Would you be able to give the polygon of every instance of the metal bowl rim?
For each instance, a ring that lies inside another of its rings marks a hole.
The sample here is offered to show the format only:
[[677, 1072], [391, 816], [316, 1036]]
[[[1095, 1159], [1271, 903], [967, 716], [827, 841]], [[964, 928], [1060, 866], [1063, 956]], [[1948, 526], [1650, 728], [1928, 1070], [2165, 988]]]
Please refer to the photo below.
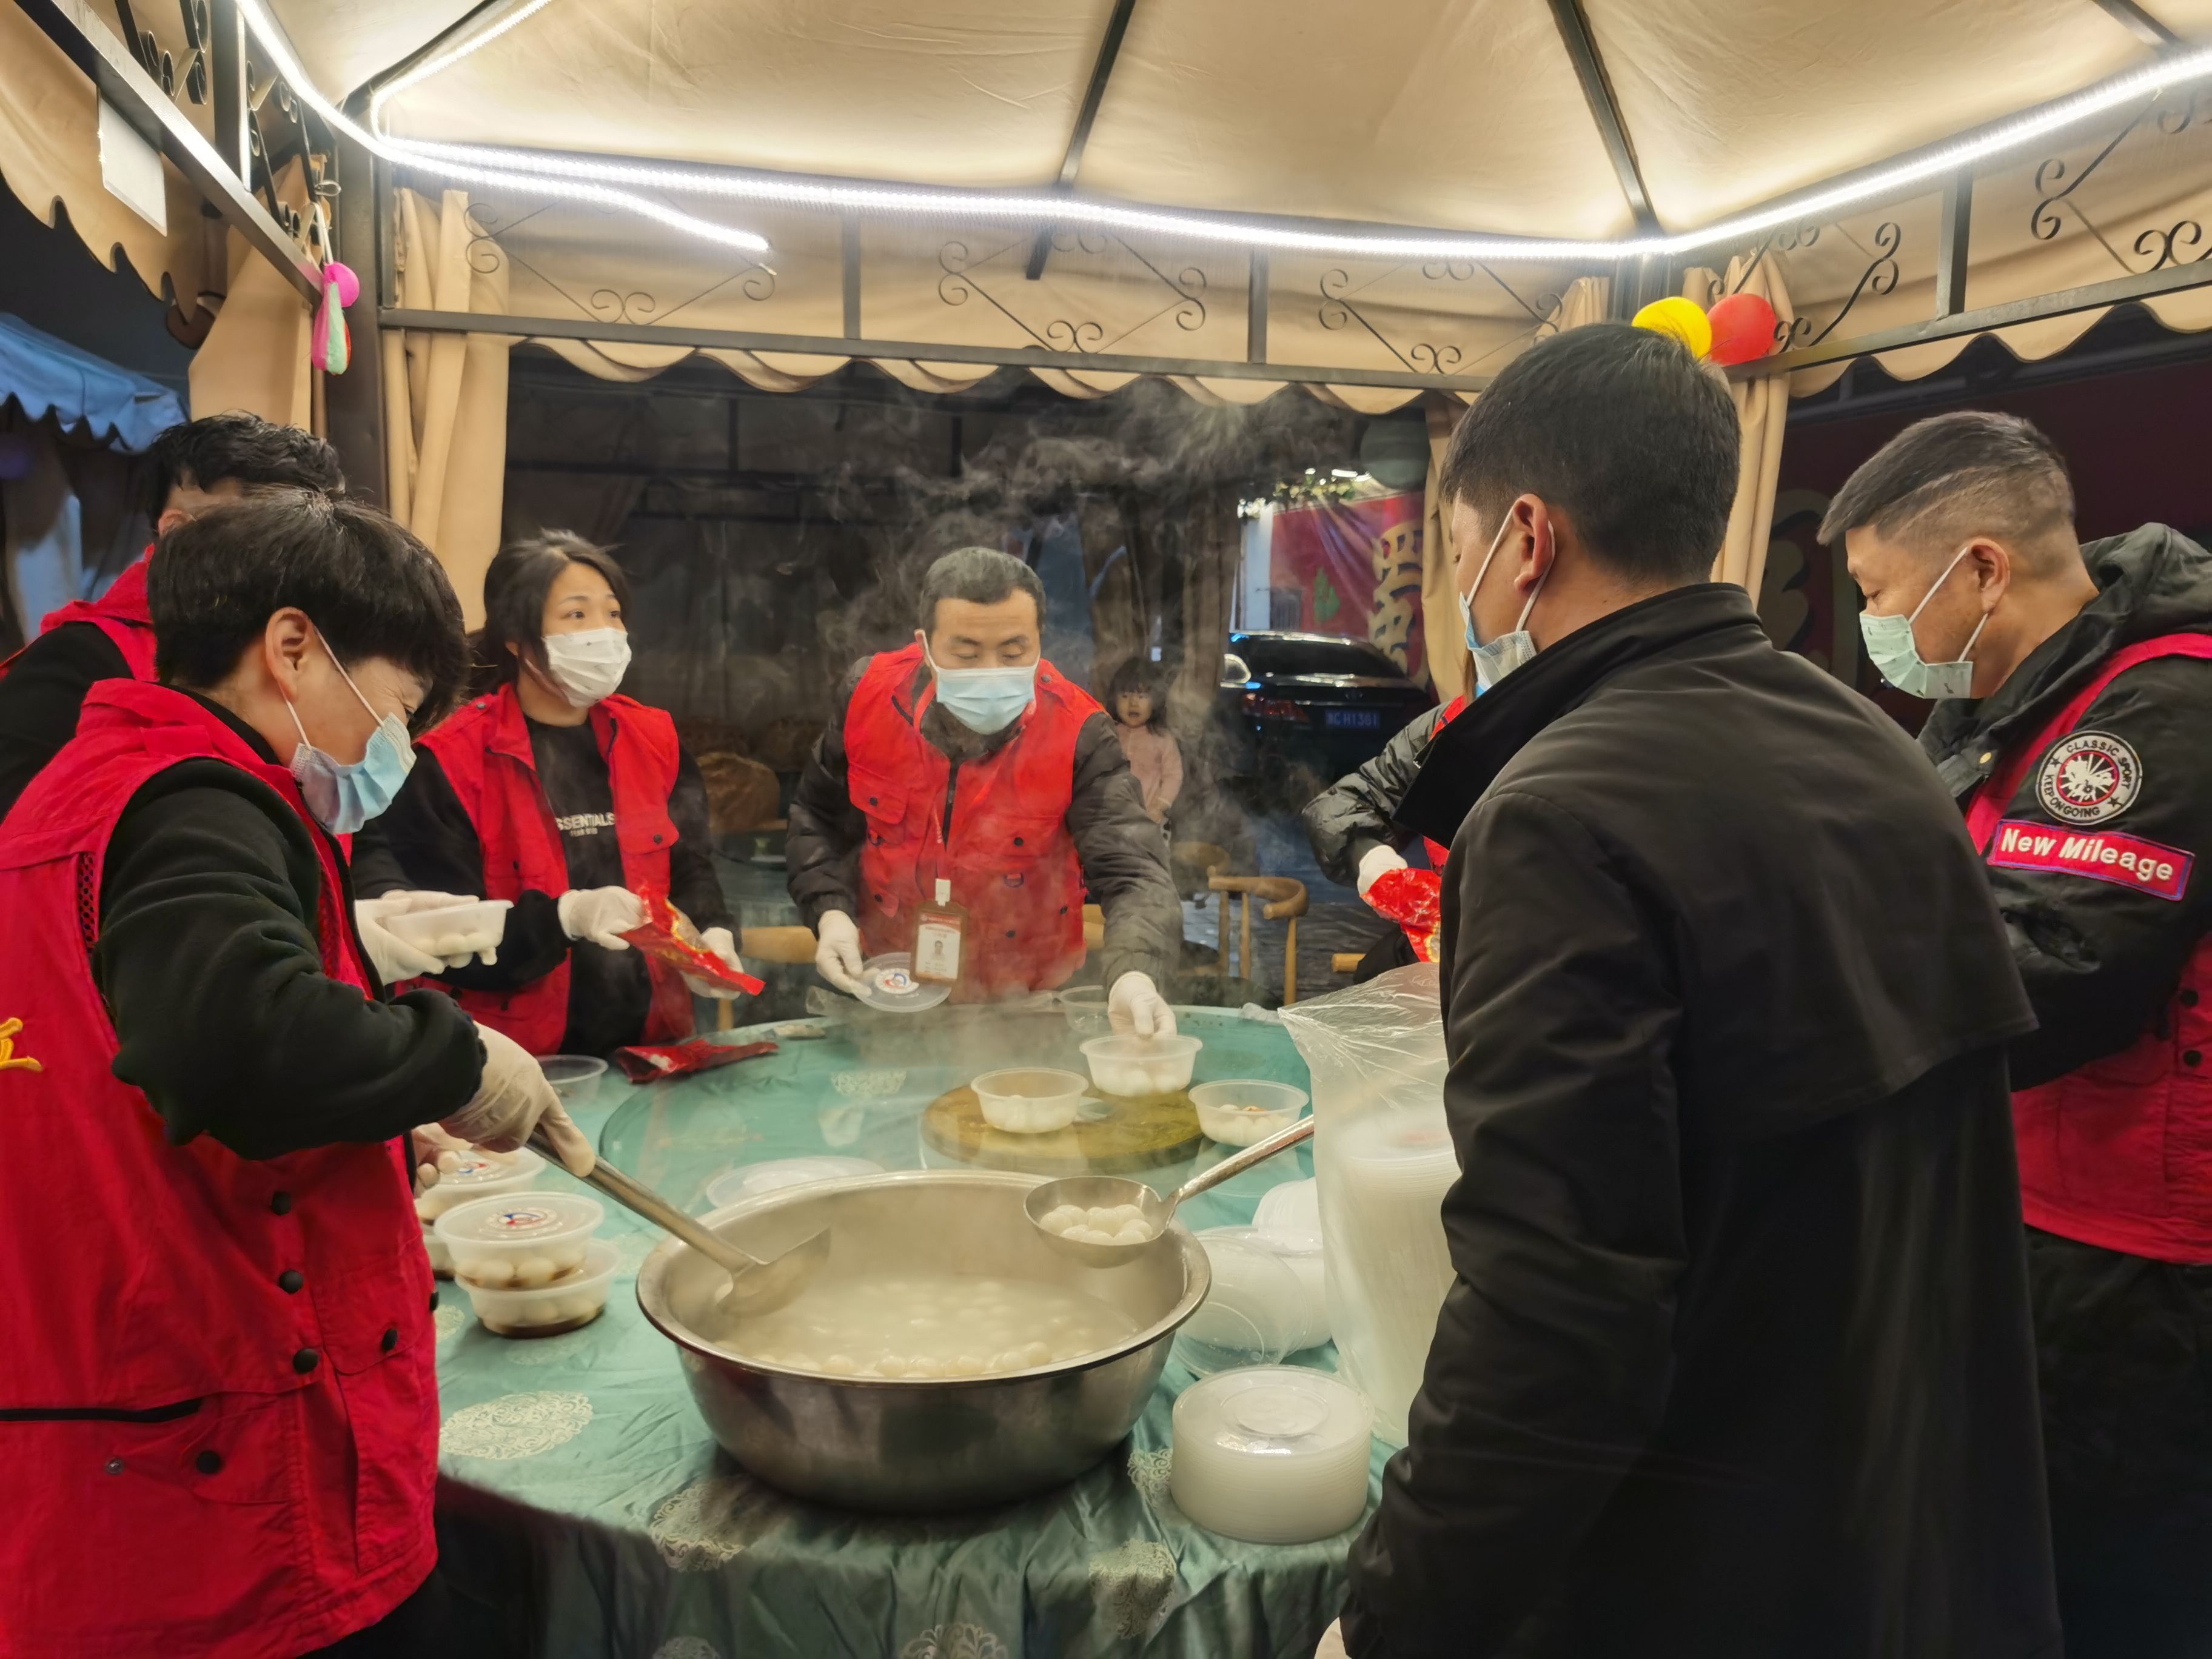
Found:
[[[782, 1376], [849, 1386], [893, 1389], [919, 1386], [978, 1389], [1091, 1370], [1123, 1359], [1170, 1336], [1200, 1309], [1210, 1291], [1211, 1261], [1190, 1230], [1177, 1218], [1162, 1237], [1174, 1238], [1184, 1267], [1186, 1285], [1182, 1297], [1161, 1319], [1113, 1347], [1085, 1358], [977, 1377], [871, 1378], [763, 1364], [705, 1341], [684, 1325], [655, 1310], [647, 1291], [657, 1291], [674, 1257], [690, 1248], [674, 1237], [665, 1237], [640, 1265], [634, 1290], [647, 1321], [678, 1346], [710, 1360], [765, 1376]], [[911, 1170], [837, 1178], [769, 1190], [700, 1216], [701, 1224], [715, 1231], [727, 1219], [765, 1212], [810, 1196], [925, 1182], [970, 1182], [1030, 1190], [1050, 1179], [1012, 1171]]]

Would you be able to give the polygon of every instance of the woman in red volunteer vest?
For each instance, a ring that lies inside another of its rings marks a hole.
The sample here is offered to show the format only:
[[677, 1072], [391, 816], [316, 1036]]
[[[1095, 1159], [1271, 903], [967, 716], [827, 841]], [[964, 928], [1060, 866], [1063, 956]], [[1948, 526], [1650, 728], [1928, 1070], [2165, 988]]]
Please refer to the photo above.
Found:
[[542, 1120], [580, 1171], [592, 1158], [527, 1054], [428, 992], [388, 999], [361, 956], [337, 839], [380, 807], [405, 775], [409, 727], [450, 702], [465, 665], [458, 603], [428, 550], [380, 514], [302, 492], [216, 510], [166, 537], [149, 584], [161, 684], [110, 678], [89, 694], [81, 726], [0, 828], [0, 1111], [20, 1155], [0, 1165], [0, 1286], [9, 1353], [0, 1370], [0, 1652], [89, 1659], [160, 1655], [285, 1659], [349, 1638], [347, 1654], [425, 1652], [440, 1621], [431, 1515], [438, 1431], [430, 1276], [411, 1200], [406, 1132], [428, 1119], [477, 1144], [514, 1146]]
[[[112, 678], [154, 678], [154, 635], [145, 599], [151, 548], [120, 574], [98, 599], [68, 604], [44, 617], [40, 635], [0, 667], [0, 817], [4, 817], [32, 778], [74, 733], [84, 697], [96, 682]], [[344, 488], [337, 456], [327, 443], [302, 428], [274, 423], [244, 411], [232, 411], [170, 427], [157, 437], [143, 460], [149, 484], [144, 509], [157, 537], [212, 507], [269, 488], [300, 488], [332, 495]]]
[[997, 550], [967, 547], [935, 560], [923, 582], [915, 642], [854, 665], [790, 807], [789, 891], [818, 934], [817, 969], [830, 984], [856, 994], [866, 957], [915, 947], [917, 921], [943, 884], [951, 903], [965, 912], [954, 1000], [997, 1000], [1064, 984], [1085, 960], [1082, 913], [1086, 893], [1104, 912], [1103, 973], [1115, 1030], [1172, 1035], [1175, 1018], [1157, 982], [1176, 963], [1182, 921], [1158, 834], [1103, 708], [1041, 658], [1045, 594], [1038, 577], [1021, 561]]
[[434, 975], [473, 1016], [538, 1054], [603, 1054], [621, 1045], [679, 1039], [693, 1032], [691, 995], [729, 995], [631, 950], [622, 935], [644, 921], [639, 891], [664, 890], [726, 963], [738, 964], [730, 914], [713, 868], [705, 785], [667, 714], [616, 692], [630, 659], [624, 617], [630, 595], [623, 569], [604, 550], [568, 532], [552, 532], [504, 548], [485, 573], [485, 623], [475, 641], [480, 690], [422, 742], [422, 757], [393, 807], [355, 852], [362, 887], [384, 906], [407, 907], [424, 891], [512, 900], [495, 961], [447, 964], [423, 955], [365, 918], [371, 948], [410, 974]]

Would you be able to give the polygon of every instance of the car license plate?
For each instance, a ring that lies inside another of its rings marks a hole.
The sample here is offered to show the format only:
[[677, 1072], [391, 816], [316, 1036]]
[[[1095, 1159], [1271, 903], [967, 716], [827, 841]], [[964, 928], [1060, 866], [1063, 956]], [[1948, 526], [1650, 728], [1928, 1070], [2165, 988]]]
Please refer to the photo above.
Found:
[[1379, 710], [1352, 708], [1329, 708], [1322, 711], [1324, 727], [1330, 729], [1350, 730], [1380, 730], [1382, 724], [1382, 715]]

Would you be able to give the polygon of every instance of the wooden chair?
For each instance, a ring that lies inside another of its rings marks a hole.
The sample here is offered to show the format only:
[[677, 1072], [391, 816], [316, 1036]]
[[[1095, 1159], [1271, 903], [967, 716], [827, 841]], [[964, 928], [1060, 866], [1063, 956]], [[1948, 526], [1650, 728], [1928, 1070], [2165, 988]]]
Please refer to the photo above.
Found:
[[1251, 902], [1255, 896], [1263, 901], [1262, 920], [1287, 920], [1283, 1003], [1287, 1006], [1297, 1001], [1297, 921], [1308, 911], [1308, 892], [1304, 884], [1293, 878], [1263, 875], [1227, 876], [1216, 873], [1209, 875], [1209, 889], [1224, 896], [1218, 969], [1225, 979], [1231, 970], [1227, 921], [1230, 895], [1237, 895], [1241, 907], [1239, 934], [1238, 970], [1247, 980], [1255, 980], [1251, 934]]
[[1106, 927], [1102, 906], [1086, 902], [1082, 908], [1084, 937], [1086, 951], [1097, 951], [1103, 947]]
[[1331, 958], [1331, 967], [1334, 973], [1340, 975], [1349, 975], [1356, 973], [1364, 959], [1364, 952], [1334, 952]]

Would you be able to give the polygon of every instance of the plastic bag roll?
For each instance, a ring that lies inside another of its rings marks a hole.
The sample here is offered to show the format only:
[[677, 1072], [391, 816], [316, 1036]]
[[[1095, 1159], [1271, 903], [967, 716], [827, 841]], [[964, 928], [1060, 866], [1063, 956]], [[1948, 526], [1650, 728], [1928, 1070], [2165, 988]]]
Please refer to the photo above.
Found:
[[1313, 1147], [1325, 1249], [1323, 1287], [1342, 1373], [1371, 1401], [1377, 1435], [1402, 1444], [1442, 1304], [1454, 1278], [1440, 1214], [1441, 1202], [1459, 1174], [1442, 1103], [1446, 1061], [1437, 968], [1418, 963], [1283, 1011], [1282, 1019], [1311, 1072], [1316, 1133]]

